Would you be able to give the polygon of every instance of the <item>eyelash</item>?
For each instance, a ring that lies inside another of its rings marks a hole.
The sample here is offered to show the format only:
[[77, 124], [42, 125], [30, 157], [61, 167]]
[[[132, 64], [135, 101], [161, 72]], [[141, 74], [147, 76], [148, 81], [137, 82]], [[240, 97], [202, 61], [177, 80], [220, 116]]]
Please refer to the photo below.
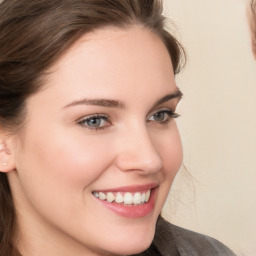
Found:
[[[176, 113], [169, 109], [162, 109], [164, 110], [159, 110], [152, 115], [150, 116], [152, 117], [156, 115], [165, 114], [167, 115], [167, 118], [163, 121], [155, 121], [158, 122], [160, 124], [167, 124], [169, 123], [171, 119], [178, 118], [180, 115]], [[151, 121], [150, 119], [149, 121]]]
[[[111, 122], [109, 117], [107, 115], [99, 114], [93, 114], [95, 115], [91, 115], [84, 118], [77, 123], [79, 124], [85, 128], [89, 129], [90, 130], [102, 130], [110, 126], [111, 126]], [[101, 120], [99, 119], [103, 120], [109, 124], [102, 126], [100, 126], [91, 127], [85, 122], [88, 122], [94, 119], [95, 121], [96, 119]]]
[[[100, 114], [95, 114], [86, 117], [77, 122], [77, 123], [87, 129], [96, 131], [105, 129], [110, 126], [111, 126], [111, 121], [108, 115]], [[147, 121], [150, 122], [155, 122], [164, 125], [168, 124], [171, 119], [178, 118], [180, 115], [176, 113], [169, 109], [163, 109], [165, 110], [160, 110], [156, 112], [149, 117]], [[95, 127], [88, 125], [88, 122], [94, 120], [101, 120], [100, 123], [100, 125], [101, 125], [102, 121], [106, 122], [107, 124], [102, 126], [96, 126]], [[161, 121], [149, 120], [149, 118], [150, 118], [157, 115], [160, 115], [163, 114], [167, 115], [167, 118], [165, 115], [165, 120]]]

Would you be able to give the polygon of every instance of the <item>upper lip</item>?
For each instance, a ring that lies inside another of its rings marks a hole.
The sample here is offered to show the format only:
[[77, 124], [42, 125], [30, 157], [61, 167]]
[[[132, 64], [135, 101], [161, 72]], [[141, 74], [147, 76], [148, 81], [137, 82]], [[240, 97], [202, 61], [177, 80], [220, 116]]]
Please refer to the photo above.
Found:
[[134, 192], [147, 191], [147, 190], [155, 188], [159, 186], [158, 184], [154, 183], [149, 183], [151, 184], [137, 185], [133, 185], [118, 187], [100, 190], [94, 190], [96, 193], [96, 191], [105, 192]]

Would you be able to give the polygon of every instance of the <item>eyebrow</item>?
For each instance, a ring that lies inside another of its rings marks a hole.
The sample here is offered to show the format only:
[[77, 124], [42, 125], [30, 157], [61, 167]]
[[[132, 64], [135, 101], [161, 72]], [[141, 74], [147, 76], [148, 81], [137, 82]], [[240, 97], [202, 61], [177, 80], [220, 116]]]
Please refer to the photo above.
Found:
[[[63, 107], [66, 108], [73, 106], [82, 105], [90, 105], [106, 107], [111, 108], [118, 108], [122, 109], [126, 107], [125, 106], [122, 102], [116, 100], [106, 99], [88, 99], [84, 98], [84, 99], [74, 101]], [[169, 100], [176, 98], [181, 99], [183, 95], [182, 92], [178, 89], [173, 93], [168, 94], [156, 102], [153, 106], [154, 107], [163, 103]]]
[[156, 102], [153, 106], [153, 108], [172, 99], [176, 99], [176, 98], [180, 101], [182, 98], [183, 94], [178, 87], [174, 93], [172, 93], [168, 94]]
[[92, 105], [105, 107], [112, 108], [124, 108], [124, 104], [119, 101], [115, 100], [103, 99], [83, 99], [81, 100], [73, 101], [73, 102], [69, 104], [64, 107], [65, 108], [78, 105]]

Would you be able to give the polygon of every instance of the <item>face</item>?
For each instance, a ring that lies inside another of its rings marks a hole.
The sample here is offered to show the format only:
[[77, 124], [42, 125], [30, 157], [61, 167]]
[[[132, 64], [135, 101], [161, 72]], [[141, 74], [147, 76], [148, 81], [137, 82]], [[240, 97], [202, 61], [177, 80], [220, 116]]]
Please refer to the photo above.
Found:
[[126, 255], [141, 252], [149, 246], [154, 236], [156, 222], [175, 176], [182, 162], [182, 149], [179, 135], [175, 121], [175, 110], [181, 95], [175, 83], [171, 60], [164, 45], [158, 36], [147, 30], [139, 27], [134, 27], [127, 29], [105, 28], [85, 36], [75, 43], [68, 51], [51, 69], [45, 83], [44, 89], [27, 99], [27, 122], [20, 136], [22, 140], [12, 149], [16, 168], [8, 174], [13, 192], [18, 213], [20, 232], [20, 248], [25, 252], [37, 251], [39, 255]]

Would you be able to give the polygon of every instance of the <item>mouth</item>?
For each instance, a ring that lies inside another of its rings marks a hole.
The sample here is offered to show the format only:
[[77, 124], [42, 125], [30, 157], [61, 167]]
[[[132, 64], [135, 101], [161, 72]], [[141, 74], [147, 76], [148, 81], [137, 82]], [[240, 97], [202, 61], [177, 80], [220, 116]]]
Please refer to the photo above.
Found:
[[145, 185], [141, 186], [132, 186], [112, 189], [106, 190], [96, 190], [92, 192], [93, 197], [103, 206], [115, 213], [123, 217], [136, 218], [145, 217], [153, 211], [155, 204], [159, 186], [157, 185]]
[[132, 205], [139, 205], [147, 203], [149, 201], [151, 193], [151, 189], [149, 189], [145, 191], [133, 192], [107, 192], [95, 191], [91, 194], [95, 195], [93, 196], [103, 201], [107, 201], [109, 203], [113, 203], [122, 204], [127, 206]]

